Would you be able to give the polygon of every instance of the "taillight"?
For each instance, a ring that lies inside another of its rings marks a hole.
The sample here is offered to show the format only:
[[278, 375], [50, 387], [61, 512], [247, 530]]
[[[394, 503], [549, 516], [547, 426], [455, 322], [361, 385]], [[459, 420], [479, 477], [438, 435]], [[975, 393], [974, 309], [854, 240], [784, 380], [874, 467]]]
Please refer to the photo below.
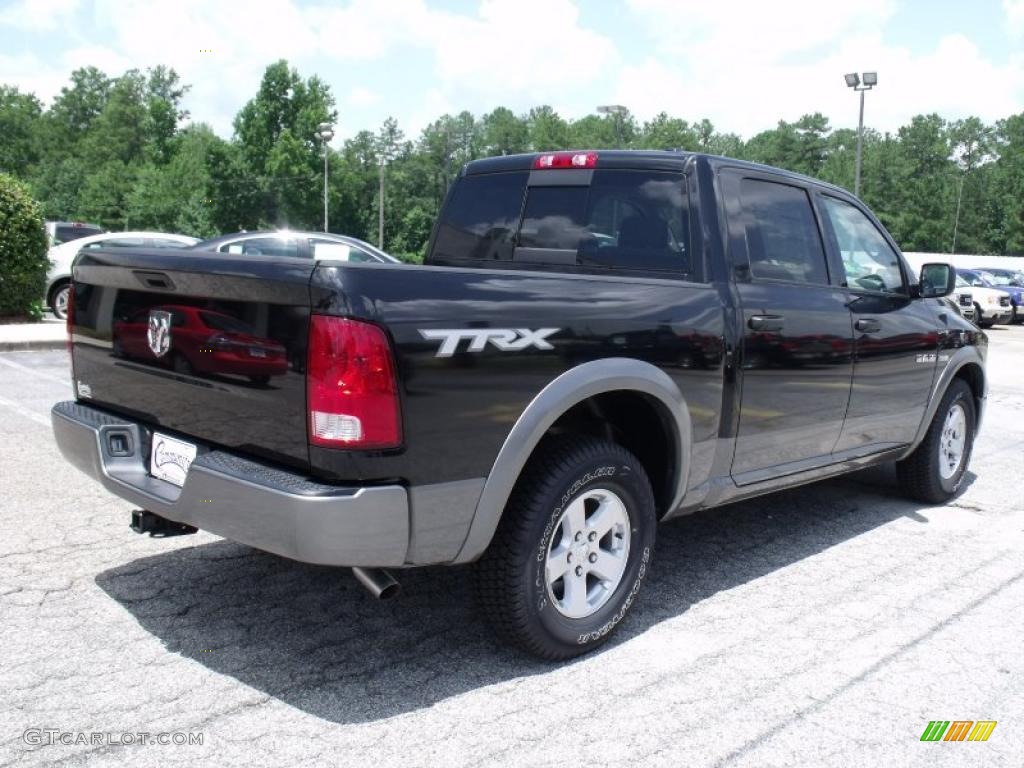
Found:
[[72, 282], [69, 286], [66, 308], [66, 347], [69, 354], [72, 352], [72, 336], [74, 312], [74, 305], [75, 287]]
[[598, 156], [597, 152], [559, 152], [542, 154], [536, 157], [533, 164], [535, 170], [572, 168], [585, 169], [595, 168]]
[[310, 323], [307, 375], [307, 404], [309, 416], [309, 439], [312, 444], [329, 447], [372, 449], [397, 447], [402, 441], [396, 374], [389, 343], [385, 333], [377, 326], [356, 320], [313, 314]]

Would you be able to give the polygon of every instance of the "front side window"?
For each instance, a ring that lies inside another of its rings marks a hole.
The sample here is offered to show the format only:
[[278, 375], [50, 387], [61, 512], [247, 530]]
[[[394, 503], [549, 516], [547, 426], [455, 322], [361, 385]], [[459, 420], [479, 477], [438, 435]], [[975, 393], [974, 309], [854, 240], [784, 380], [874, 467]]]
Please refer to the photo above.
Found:
[[286, 257], [294, 258], [298, 257], [298, 248], [296, 239], [292, 238], [272, 237], [251, 238], [223, 245], [219, 248], [221, 252], [251, 256]]
[[867, 216], [856, 207], [844, 201], [828, 196], [823, 196], [825, 213], [833, 231], [843, 263], [848, 287], [894, 294], [905, 294], [906, 292], [897, 254]]
[[807, 192], [802, 188], [780, 183], [747, 178], [742, 180], [740, 190], [745, 225], [744, 229], [751, 273], [754, 279], [768, 279], [825, 285], [829, 282], [823, 245]]

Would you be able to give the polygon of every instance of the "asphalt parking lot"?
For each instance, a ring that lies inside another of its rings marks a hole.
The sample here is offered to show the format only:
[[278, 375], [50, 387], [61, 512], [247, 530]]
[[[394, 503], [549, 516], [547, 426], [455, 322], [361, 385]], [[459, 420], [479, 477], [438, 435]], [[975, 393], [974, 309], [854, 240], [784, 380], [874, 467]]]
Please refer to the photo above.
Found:
[[[578, 766], [1022, 765], [1024, 734], [1024, 326], [990, 330], [990, 398], [965, 492], [948, 507], [927, 508], [899, 497], [891, 471], [879, 469], [686, 518], [661, 527], [651, 578], [629, 622], [606, 649], [570, 664], [544, 664], [497, 646], [474, 612], [465, 568], [404, 573], [401, 599], [376, 604], [345, 571], [291, 563], [203, 533], [166, 540], [137, 536], [128, 529], [129, 507], [62, 462], [49, 430], [49, 406], [71, 396], [65, 352], [0, 353], [0, 706], [0, 764], [175, 765]], [[922, 743], [919, 738], [930, 720], [996, 720], [989, 741]], [[141, 734], [202, 734], [202, 744], [118, 744]]]

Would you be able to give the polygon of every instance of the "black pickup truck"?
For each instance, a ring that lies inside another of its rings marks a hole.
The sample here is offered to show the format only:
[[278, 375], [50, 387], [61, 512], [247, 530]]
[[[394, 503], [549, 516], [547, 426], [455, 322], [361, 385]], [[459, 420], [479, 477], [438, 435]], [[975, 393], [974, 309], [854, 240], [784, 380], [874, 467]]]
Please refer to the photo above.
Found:
[[501, 635], [546, 658], [568, 658], [601, 644], [630, 610], [651, 564], [657, 521], [892, 460], [907, 494], [925, 503], [942, 503], [960, 490], [986, 399], [986, 337], [947, 300], [956, 276], [948, 265], [932, 264], [913, 276], [891, 237], [862, 203], [841, 189], [773, 168], [691, 153], [607, 151], [511, 156], [470, 162], [454, 182], [434, 230], [424, 267], [128, 249], [85, 252], [76, 262], [69, 334], [76, 399], [53, 407], [53, 427], [65, 458], [135, 506], [133, 528], [160, 535], [204, 530], [299, 561], [349, 567], [378, 596], [397, 589], [389, 569], [475, 562], [480, 607]]

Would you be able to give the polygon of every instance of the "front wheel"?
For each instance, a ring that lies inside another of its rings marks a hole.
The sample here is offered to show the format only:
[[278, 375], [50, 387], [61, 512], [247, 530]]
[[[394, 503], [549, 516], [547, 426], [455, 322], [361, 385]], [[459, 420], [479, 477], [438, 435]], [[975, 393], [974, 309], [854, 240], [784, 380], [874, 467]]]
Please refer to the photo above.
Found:
[[965, 381], [958, 378], [953, 380], [942, 398], [924, 439], [911, 455], [897, 463], [897, 473], [901, 487], [908, 496], [922, 502], [934, 504], [947, 502], [960, 490], [972, 452], [976, 422], [976, 410], [972, 391]]
[[649, 570], [657, 525], [653, 494], [645, 470], [636, 457], [615, 443], [594, 438], [569, 436], [552, 438], [532, 457], [511, 496], [494, 539], [476, 568], [477, 598], [487, 619], [500, 636], [545, 659], [566, 659], [585, 653], [605, 642], [629, 611]]

